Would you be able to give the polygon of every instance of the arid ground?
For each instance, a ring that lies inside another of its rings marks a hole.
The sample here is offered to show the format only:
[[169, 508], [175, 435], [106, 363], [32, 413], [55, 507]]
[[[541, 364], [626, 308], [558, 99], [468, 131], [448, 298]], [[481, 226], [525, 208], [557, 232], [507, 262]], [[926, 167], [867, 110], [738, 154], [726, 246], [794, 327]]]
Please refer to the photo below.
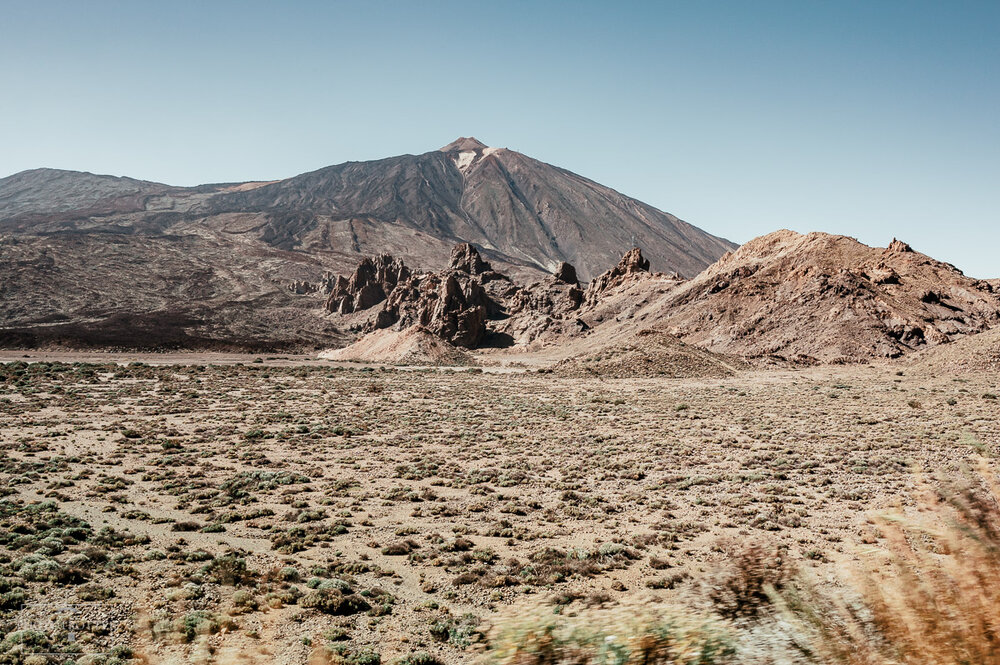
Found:
[[[954, 471], [1000, 446], [998, 373], [912, 361], [856, 366], [744, 371], [722, 379], [608, 379], [537, 372], [372, 367], [284, 357], [146, 356], [141, 363], [106, 355], [79, 357], [6, 352], [0, 370], [0, 502], [3, 623], [23, 631], [47, 622], [45, 652], [107, 653], [124, 644], [153, 662], [265, 661], [283, 663], [319, 662], [332, 652], [361, 664], [424, 654], [443, 663], [471, 662], [485, 647], [494, 617], [543, 604], [568, 614], [593, 605], [624, 605], [681, 594], [696, 598], [732, 547], [749, 542], [773, 542], [793, 564], [820, 569], [874, 538], [868, 515], [908, 499], [919, 470]], [[50, 630], [59, 612], [73, 613], [64, 632]]]

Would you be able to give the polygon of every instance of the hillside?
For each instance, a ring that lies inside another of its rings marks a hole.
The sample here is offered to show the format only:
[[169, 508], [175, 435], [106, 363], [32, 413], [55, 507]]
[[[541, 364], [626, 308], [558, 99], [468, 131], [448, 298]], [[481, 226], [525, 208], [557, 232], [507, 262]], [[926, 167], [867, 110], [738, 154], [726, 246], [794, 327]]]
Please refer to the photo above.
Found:
[[167, 185], [128, 178], [43, 168], [23, 172], [0, 179], [0, 223], [22, 217], [40, 217], [70, 213], [74, 216], [131, 212], [141, 210], [149, 196], [171, 190]]
[[886, 249], [869, 247], [852, 238], [822, 233], [799, 234], [791, 231], [779, 231], [753, 240], [727, 255], [693, 279], [667, 290], [645, 314], [687, 342], [716, 352], [753, 357], [775, 356], [793, 361], [854, 362], [897, 357], [919, 348], [945, 343], [970, 333], [980, 332], [1000, 322], [1000, 298], [991, 283], [966, 277], [951, 264], [939, 262], [896, 240]]
[[[385, 238], [375, 247], [362, 231], [374, 225], [392, 225], [402, 234], [476, 243], [492, 260], [505, 267], [524, 265], [543, 272], [551, 272], [561, 260], [574, 264], [585, 282], [615, 263], [624, 251], [637, 244], [643, 248], [656, 270], [677, 272], [691, 277], [736, 245], [706, 233], [670, 215], [568, 171], [506, 149], [491, 148], [469, 137], [432, 152], [395, 157], [371, 162], [348, 162], [249, 190], [220, 194], [207, 201], [202, 209], [210, 214], [259, 212], [269, 215], [261, 234], [266, 242], [285, 249], [308, 247], [335, 249], [335, 244], [323, 247], [324, 239], [335, 238], [346, 226], [351, 250], [363, 255], [391, 250]], [[414, 264], [437, 257], [391, 252]]]
[[344, 338], [318, 303], [295, 284], [316, 284], [326, 272], [348, 273], [362, 256], [391, 253], [418, 271], [446, 264], [455, 243], [472, 242], [496, 267], [521, 280], [538, 280], [568, 259], [585, 282], [616, 262], [634, 237], [657, 269], [692, 276], [735, 246], [653, 208], [572, 173], [508, 150], [490, 148], [468, 137], [436, 151], [367, 162], [348, 162], [279, 181], [204, 185], [185, 188], [126, 178], [43, 168], [0, 179], [0, 345], [65, 344], [159, 346], [326, 346]]

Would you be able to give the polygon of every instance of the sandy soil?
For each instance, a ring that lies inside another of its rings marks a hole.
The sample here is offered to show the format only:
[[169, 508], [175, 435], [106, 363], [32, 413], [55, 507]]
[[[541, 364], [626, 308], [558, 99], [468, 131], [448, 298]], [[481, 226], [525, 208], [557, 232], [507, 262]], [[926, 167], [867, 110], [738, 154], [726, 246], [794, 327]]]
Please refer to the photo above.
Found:
[[[76, 354], [0, 352], [0, 477], [5, 535], [0, 561], [7, 587], [25, 595], [19, 610], [3, 608], [6, 622], [58, 601], [75, 607], [97, 628], [77, 630], [78, 649], [90, 653], [128, 642], [157, 662], [224, 660], [234, 653], [280, 663], [315, 662], [328, 648], [359, 657], [369, 649], [386, 661], [425, 651], [446, 664], [471, 661], [493, 616], [521, 605], [547, 603], [569, 612], [589, 604], [627, 604], [697, 592], [731, 541], [775, 542], [798, 564], [822, 568], [873, 537], [866, 515], [907, 499], [917, 468], [955, 474], [977, 455], [1000, 447], [996, 371], [926, 369], [914, 363], [741, 372], [728, 377], [691, 379], [570, 377], [543, 373], [374, 367], [294, 356]], [[66, 530], [75, 517], [91, 530], [75, 539]], [[49, 513], [27, 507], [40, 500], [54, 503]]]

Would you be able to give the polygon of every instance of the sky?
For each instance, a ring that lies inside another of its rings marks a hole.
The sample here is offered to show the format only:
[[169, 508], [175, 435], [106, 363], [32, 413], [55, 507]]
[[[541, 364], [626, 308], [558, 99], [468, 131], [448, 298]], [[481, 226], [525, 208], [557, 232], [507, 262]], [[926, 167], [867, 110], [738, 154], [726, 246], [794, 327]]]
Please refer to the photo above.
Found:
[[0, 0], [0, 177], [30, 168], [52, 167], [128, 176], [180, 185], [283, 178], [332, 164], [434, 150], [460, 136], [473, 136], [568, 169], [672, 213], [705, 230], [740, 243], [780, 228], [845, 234], [882, 247], [895, 237], [976, 277], [1000, 277], [1000, 1], [766, 0], [624, 2], [438, 2], [434, 1], [188, 2]]

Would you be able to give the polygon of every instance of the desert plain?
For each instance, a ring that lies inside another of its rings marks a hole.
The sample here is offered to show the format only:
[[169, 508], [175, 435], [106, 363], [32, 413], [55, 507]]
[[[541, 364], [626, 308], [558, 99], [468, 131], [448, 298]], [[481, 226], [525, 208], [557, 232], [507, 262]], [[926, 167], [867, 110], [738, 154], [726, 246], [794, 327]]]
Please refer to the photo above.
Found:
[[779, 565], [814, 570], [819, 578], [878, 539], [871, 515], [910, 505], [922, 480], [940, 473], [956, 474], [993, 456], [1000, 444], [1000, 344], [994, 331], [898, 359], [863, 364], [740, 368], [729, 376], [612, 378], [481, 357], [475, 367], [387, 366], [284, 355], [50, 353], [4, 351], [0, 368], [0, 533], [4, 620], [23, 632], [43, 624], [44, 652], [103, 662], [127, 652], [148, 662], [393, 662], [471, 663], [488, 651], [494, 624], [539, 608], [569, 616], [592, 607], [635, 607], [676, 600], [710, 609], [721, 602], [711, 585], [739, 548], [762, 543], [782, 557]]

